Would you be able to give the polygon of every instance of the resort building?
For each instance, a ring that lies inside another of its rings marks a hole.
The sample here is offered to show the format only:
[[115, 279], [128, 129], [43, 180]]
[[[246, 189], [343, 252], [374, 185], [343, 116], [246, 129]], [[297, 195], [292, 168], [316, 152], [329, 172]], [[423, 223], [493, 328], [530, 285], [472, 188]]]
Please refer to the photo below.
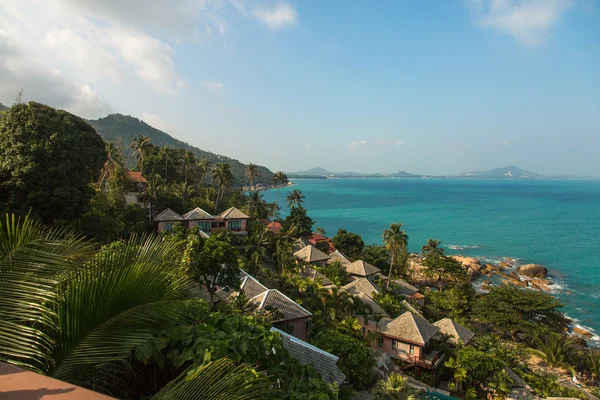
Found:
[[314, 269], [310, 267], [306, 267], [301, 271], [299, 275], [305, 278], [307, 278], [320, 283], [320, 285], [326, 288], [332, 287], [333, 285], [329, 278]]
[[372, 298], [377, 294], [382, 292], [381, 288], [365, 278], [359, 278], [342, 287], [343, 289], [352, 295], [356, 296], [363, 293]]
[[312, 365], [325, 382], [331, 384], [335, 383], [340, 385], [344, 382], [346, 378], [345, 374], [341, 371], [337, 365], [339, 358], [336, 356], [298, 339], [291, 335], [276, 328], [271, 328], [271, 331], [278, 333], [281, 337], [283, 347], [291, 354], [289, 355], [304, 365]]
[[449, 336], [448, 343], [454, 345], [461, 343], [465, 345], [468, 344], [475, 335], [475, 333], [454, 321], [448, 318], [444, 318], [432, 324], [439, 329], [438, 334], [436, 334], [436, 339], [442, 335]]
[[393, 320], [383, 319], [377, 324], [379, 336], [377, 342], [374, 347], [381, 351], [386, 352], [390, 357], [411, 363], [429, 369], [433, 369], [437, 366], [441, 359], [441, 351], [433, 350], [430, 345], [432, 338], [438, 333], [439, 329], [425, 319], [408, 311]]
[[404, 280], [399, 278], [391, 282], [391, 287], [394, 292], [411, 300], [418, 304], [422, 307], [425, 303], [425, 296], [418, 292], [418, 289]]
[[215, 216], [212, 215], [198, 207], [189, 211], [182, 216], [172, 210], [167, 208], [155, 217], [154, 221], [158, 223], [158, 232], [169, 231], [177, 224], [181, 225], [189, 229], [198, 229], [207, 235], [218, 230], [226, 230], [233, 233], [242, 234], [247, 234], [247, 221], [251, 218], [237, 208], [232, 207]]
[[338, 262], [343, 266], [350, 265], [352, 262], [338, 250], [335, 250], [334, 252], [330, 254], [329, 259], [327, 262], [327, 265], [332, 264], [336, 262]]
[[372, 282], [376, 279], [376, 274], [380, 272], [380, 269], [362, 260], [358, 260], [348, 265], [344, 265], [347, 271], [351, 275], [356, 278], [365, 278]]
[[127, 174], [127, 181], [125, 185], [124, 191], [125, 203], [128, 205], [136, 205], [144, 208], [144, 203], [141, 197], [146, 191], [148, 187], [148, 183], [146, 179], [142, 176], [141, 172], [129, 171]]
[[308, 331], [308, 320], [312, 317], [312, 313], [305, 309], [297, 303], [276, 289], [269, 289], [259, 294], [249, 300], [249, 304], [255, 305], [258, 310], [277, 311], [276, 317], [273, 321], [274, 325], [290, 333], [295, 337], [301, 340], [306, 340]]
[[302, 248], [294, 253], [294, 255], [298, 261], [307, 264], [320, 266], [325, 268], [327, 260], [329, 260], [329, 256], [318, 249], [312, 245], [307, 245]]

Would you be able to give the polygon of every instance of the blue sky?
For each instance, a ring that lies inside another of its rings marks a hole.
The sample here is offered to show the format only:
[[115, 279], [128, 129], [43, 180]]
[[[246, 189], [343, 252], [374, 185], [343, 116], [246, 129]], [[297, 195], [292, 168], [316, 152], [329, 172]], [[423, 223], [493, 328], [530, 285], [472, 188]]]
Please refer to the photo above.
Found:
[[41, 101], [91, 119], [115, 112], [132, 115], [200, 148], [266, 166], [274, 170], [294, 171], [319, 166], [333, 171], [447, 173], [486, 169], [512, 164], [544, 174], [600, 174], [600, 2], [593, 0], [376, 1], [131, 0], [127, 2], [82, 0], [4, 0], [0, 7], [0, 102], [11, 104], [17, 91], [24, 88], [24, 99]]

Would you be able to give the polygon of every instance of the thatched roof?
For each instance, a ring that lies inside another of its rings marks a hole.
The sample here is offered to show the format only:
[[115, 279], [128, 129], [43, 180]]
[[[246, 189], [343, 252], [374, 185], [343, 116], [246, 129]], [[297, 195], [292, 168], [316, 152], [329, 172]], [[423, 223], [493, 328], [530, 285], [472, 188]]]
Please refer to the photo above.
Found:
[[297, 338], [276, 328], [271, 328], [271, 331], [279, 333], [282, 339], [282, 345], [288, 351], [291, 356], [304, 365], [312, 365], [326, 383], [336, 383], [340, 385], [345, 381], [346, 377], [342, 371], [338, 368], [337, 364], [339, 357], [324, 351]]
[[450, 336], [449, 343], [453, 344], [457, 344], [460, 340], [463, 344], [467, 344], [475, 335], [473, 332], [463, 326], [452, 320], [448, 318], [445, 318], [438, 321], [433, 324], [435, 326], [439, 329], [439, 333], [444, 334]]
[[228, 209], [219, 214], [219, 217], [226, 220], [229, 219], [249, 219], [250, 217], [242, 212], [242, 211], [234, 207], [232, 207]]
[[418, 292], [418, 289], [407, 282], [404, 280], [399, 278], [397, 279], [392, 281], [392, 286], [398, 291], [402, 294], [409, 295], [413, 294]]
[[202, 209], [198, 207], [194, 209], [189, 211], [183, 215], [183, 218], [187, 220], [199, 220], [214, 219], [215, 217], [210, 214]]
[[137, 171], [128, 171], [128, 178], [135, 183], [148, 183], [146, 179], [143, 176], [141, 172]]
[[250, 299], [249, 303], [257, 305], [259, 309], [263, 309], [271, 307], [276, 309], [282, 313], [283, 317], [280, 319], [272, 322], [278, 322], [302, 318], [306, 318], [312, 316], [312, 313], [307, 310], [276, 289], [270, 289]]
[[249, 275], [247, 275], [242, 281], [239, 292], [243, 292], [248, 300], [268, 290], [268, 288], [263, 285], [255, 278]]
[[308, 263], [321, 261], [329, 259], [329, 256], [324, 253], [312, 245], [308, 245], [294, 253], [294, 256], [299, 259]]
[[335, 262], [338, 262], [343, 265], [347, 265], [351, 264], [351, 261], [338, 250], [337, 250], [331, 254], [329, 259], [326, 264], [331, 264]]
[[345, 265], [347, 271], [352, 275], [364, 277], [369, 276], [375, 274], [380, 271], [380, 269], [362, 260], [358, 260], [348, 265]]
[[387, 323], [381, 332], [382, 334], [405, 341], [415, 343], [420, 345], [424, 345], [438, 332], [438, 328], [433, 325], [423, 318], [416, 315], [408, 311], [395, 319]]
[[155, 222], [163, 222], [178, 221], [182, 221], [183, 217], [169, 208], [167, 208], [156, 216], [154, 219]]
[[342, 287], [350, 294], [357, 295], [363, 293], [371, 297], [375, 295], [372, 293], [381, 293], [381, 288], [371, 282], [365, 278], [359, 278], [348, 284]]

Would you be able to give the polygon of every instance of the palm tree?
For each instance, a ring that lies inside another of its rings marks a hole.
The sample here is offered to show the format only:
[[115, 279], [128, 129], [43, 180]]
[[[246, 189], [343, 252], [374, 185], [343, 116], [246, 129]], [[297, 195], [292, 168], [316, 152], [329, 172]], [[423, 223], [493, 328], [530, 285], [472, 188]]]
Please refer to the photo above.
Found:
[[252, 218], [260, 218], [261, 212], [265, 210], [266, 205], [263, 199], [263, 195], [258, 191], [251, 191], [248, 196], [247, 205], [248, 215]]
[[303, 200], [305, 197], [300, 190], [296, 189], [293, 190], [293, 191], [288, 194], [287, 199], [288, 208], [293, 208], [297, 206], [300, 207], [302, 206]]
[[250, 187], [253, 188], [253, 180], [256, 176], [258, 173], [258, 168], [257, 164], [249, 163], [246, 168], [245, 172], [250, 181]]
[[512, 385], [514, 381], [508, 374], [507, 369], [503, 369], [495, 373], [492, 379], [488, 384], [489, 388], [494, 389], [495, 398], [500, 399], [506, 399], [510, 393], [512, 389]]
[[315, 230], [315, 232], [323, 236], [327, 235], [326, 234], [326, 232], [324, 228], [318, 227]]
[[193, 400], [224, 400], [228, 399], [249, 400], [259, 400], [265, 398], [271, 390], [270, 383], [264, 375], [258, 375], [254, 369], [244, 364], [236, 366], [232, 361], [226, 358], [222, 358], [202, 365], [194, 364], [187, 369], [178, 377], [171, 382], [151, 398], [155, 400], [168, 400], [172, 399]]
[[[180, 166], [182, 170], [182, 174], [184, 177], [184, 189], [188, 188], [188, 180], [189, 176], [193, 173], [193, 168], [195, 161], [195, 155], [191, 152], [187, 151], [183, 153], [183, 154], [180, 160], [179, 159]], [[185, 200], [186, 198], [187, 191], [185, 190], [182, 193], [182, 199]]]
[[564, 365], [568, 357], [572, 351], [572, 347], [573, 341], [561, 335], [555, 334], [551, 334], [543, 340], [540, 340], [538, 344], [538, 349], [528, 349], [533, 353], [544, 359], [550, 366], [555, 367]]
[[386, 289], [389, 289], [394, 264], [401, 250], [406, 249], [408, 244], [408, 236], [402, 228], [402, 223], [401, 222], [397, 223], [391, 223], [390, 228], [385, 230], [382, 236], [384, 242], [387, 249], [391, 255], [391, 260], [386, 287]]
[[212, 175], [213, 182], [218, 186], [218, 190], [216, 199], [215, 204], [215, 213], [217, 213], [219, 201], [223, 196], [226, 189], [228, 187], [232, 184], [234, 178], [231, 170], [231, 166], [227, 163], [219, 163], [213, 168]]
[[130, 146], [133, 150], [133, 155], [136, 159], [140, 165], [140, 171], [143, 175], [144, 171], [143, 170], [143, 165], [146, 152], [151, 142], [151, 138], [143, 135], [139, 134], [133, 141]]
[[[281, 171], [279, 171], [273, 175], [273, 184], [278, 187], [277, 188], [277, 194], [275, 204], [278, 204], [278, 200], [280, 192], [280, 189], [282, 185], [286, 185], [289, 181], [286, 174]], [[274, 219], [275, 213], [275, 209], [272, 216], [272, 219]]]
[[444, 254], [444, 250], [441, 246], [441, 240], [440, 242], [437, 238], [435, 239], [429, 238], [426, 245], [421, 246], [421, 252], [425, 257], [436, 256], [443, 256]]
[[387, 380], [379, 380], [374, 388], [372, 392], [375, 400], [403, 400], [416, 399], [412, 389], [407, 384], [407, 378], [396, 372], [392, 372], [388, 377]]
[[203, 304], [193, 296], [198, 287], [172, 261], [177, 255], [177, 246], [152, 236], [133, 237], [127, 242], [119, 242], [91, 256], [84, 252], [90, 247], [78, 238], [60, 231], [44, 230], [27, 219], [20, 221], [7, 217], [7, 225], [0, 227], [0, 352], [0, 359], [36, 370], [61, 380], [102, 391], [116, 384], [113, 377], [119, 373], [125, 382], [132, 372], [132, 351], [155, 346], [154, 342], [164, 330], [180, 324], [189, 323], [198, 318]]
[[195, 167], [194, 175], [196, 176], [197, 182], [200, 187], [201, 187], [204, 181], [204, 179], [210, 168], [210, 163], [207, 159], [203, 159], [198, 161]]
[[102, 176], [101, 180], [99, 181], [98, 188], [101, 188], [106, 178], [112, 174], [119, 167], [123, 167], [122, 148], [120, 142], [110, 141], [105, 143], [105, 147], [107, 155], [106, 161], [103, 167]]

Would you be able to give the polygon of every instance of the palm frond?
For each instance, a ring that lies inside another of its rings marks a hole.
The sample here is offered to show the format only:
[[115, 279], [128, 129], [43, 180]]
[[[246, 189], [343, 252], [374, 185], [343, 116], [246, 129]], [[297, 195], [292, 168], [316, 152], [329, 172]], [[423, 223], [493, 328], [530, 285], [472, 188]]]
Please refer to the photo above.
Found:
[[201, 366], [192, 366], [177, 378], [171, 382], [153, 397], [153, 400], [177, 399], [182, 400], [257, 400], [265, 398], [270, 388], [269, 382], [262, 376], [257, 375], [252, 369], [245, 365], [235, 366], [231, 360], [223, 358]]
[[57, 301], [56, 286], [78, 266], [80, 261], [86, 258], [92, 253], [93, 246], [82, 238], [63, 230], [47, 230], [29, 217], [21, 218], [7, 214], [4, 225], [0, 220], [0, 360], [12, 363], [39, 372], [46, 372], [50, 366], [52, 341], [48, 333], [56, 329], [56, 316], [51, 305]]
[[204, 304], [193, 296], [195, 284], [186, 277], [172, 261], [176, 253], [176, 247], [153, 236], [140, 236], [102, 250], [59, 287], [61, 301], [54, 306], [59, 328], [55, 338], [56, 344], [53, 356], [57, 367], [51, 371], [53, 377], [103, 391], [104, 373], [128, 368], [128, 360], [135, 351], [154, 339], [159, 340], [160, 332], [175, 325], [196, 319]]

